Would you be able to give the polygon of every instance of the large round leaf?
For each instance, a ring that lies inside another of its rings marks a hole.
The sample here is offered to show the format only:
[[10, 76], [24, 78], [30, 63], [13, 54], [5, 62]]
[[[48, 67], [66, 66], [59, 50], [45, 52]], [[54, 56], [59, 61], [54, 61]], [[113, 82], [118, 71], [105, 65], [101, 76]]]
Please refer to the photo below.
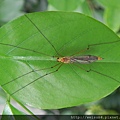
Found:
[[[70, 1], [66, 0], [60, 0], [62, 1], [56, 0], [48, 0], [49, 4], [50, 4], [58, 10], [71, 11], [76, 10], [74, 9], [78, 9], [77, 8], [83, 0], [68, 0]], [[59, 3], [59, 4], [58, 5], [58, 3]]]
[[[23, 104], [27, 104], [36, 107], [44, 109], [51, 109], [60, 108], [78, 105], [89, 102], [97, 100], [109, 94], [113, 91], [119, 86], [120, 76], [120, 40], [111, 30], [101, 23], [87, 16], [78, 13], [60, 12], [44, 12], [40, 13], [34, 13], [25, 15], [11, 22], [4, 26], [0, 30], [0, 83], [3, 89], [15, 99]], [[84, 55], [91, 55], [100, 56], [105, 59], [94, 63], [88, 64], [63, 64], [60, 68], [59, 66], [55, 56], [69, 56], [79, 52], [81, 53], [75, 55], [77, 56]], [[80, 51], [85, 49], [91, 44], [100, 44], [89, 47], [91, 48], [85, 52], [81, 52]], [[58, 67], [59, 69], [58, 71], [54, 72]], [[86, 71], [91, 69], [90, 73]], [[47, 73], [49, 75], [44, 75]], [[49, 68], [53, 66], [53, 68]], [[12, 80], [12, 82], [8, 82]], [[34, 71], [39, 70], [41, 71]]]
[[104, 18], [107, 25], [116, 32], [118, 32], [120, 27], [120, 19], [119, 21], [120, 17], [120, 13], [119, 15], [120, 7], [120, 0], [98, 0], [99, 3], [106, 8], [104, 14]]

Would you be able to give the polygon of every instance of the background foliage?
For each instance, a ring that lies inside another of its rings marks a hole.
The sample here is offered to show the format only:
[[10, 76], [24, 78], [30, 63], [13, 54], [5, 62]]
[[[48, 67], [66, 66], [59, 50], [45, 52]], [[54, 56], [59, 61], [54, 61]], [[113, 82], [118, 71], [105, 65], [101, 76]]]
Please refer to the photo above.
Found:
[[[118, 0], [69, 0], [69, 2], [66, 0], [61, 0], [61, 2], [58, 0], [14, 0], [0, 0], [0, 26], [1, 26], [9, 21], [14, 19], [19, 16], [25, 13], [28, 13], [38, 11], [44, 11], [49, 10], [47, 11], [53, 10], [51, 11], [55, 10], [60, 11], [58, 10], [69, 11], [76, 11], [90, 16], [102, 22], [112, 29], [116, 34], [120, 35], [120, 13], [119, 15], [120, 9], [120, 1]], [[53, 110], [39, 111], [45, 114], [88, 114], [94, 114], [92, 115], [99, 114], [120, 114], [120, 89], [118, 88], [119, 89], [115, 91], [110, 95], [96, 102], [83, 105], [75, 107], [62, 109], [58, 110]], [[2, 90], [0, 92], [0, 104], [6, 103], [5, 102], [6, 96]], [[13, 106], [9, 105], [9, 108], [13, 109], [11, 111], [13, 114], [17, 112], [18, 113], [21, 111], [17, 111]], [[2, 113], [5, 114], [5, 111]], [[36, 110], [32, 110], [35, 111], [36, 114]], [[8, 107], [8, 105], [5, 106]]]

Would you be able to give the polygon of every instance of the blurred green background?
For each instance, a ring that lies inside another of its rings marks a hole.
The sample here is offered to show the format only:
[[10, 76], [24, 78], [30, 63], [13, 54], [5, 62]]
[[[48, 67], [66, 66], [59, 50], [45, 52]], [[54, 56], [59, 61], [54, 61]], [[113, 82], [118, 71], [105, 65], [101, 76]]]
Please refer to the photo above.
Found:
[[[120, 0], [0, 0], [0, 26], [1, 26], [12, 20], [17, 18], [17, 17], [22, 15], [26, 13], [30, 13], [40, 11], [64, 11], [79, 12], [87, 15], [94, 18], [108, 26], [111, 29], [119, 36], [120, 34]], [[35, 114], [64, 115], [112, 115], [119, 115], [120, 113], [120, 88], [119, 88], [110, 95], [106, 97], [105, 98], [95, 102], [74, 107], [61, 109], [57, 110], [41, 110], [30, 108]], [[0, 114], [2, 114], [2, 111], [6, 100], [6, 96], [4, 92], [0, 88]], [[19, 106], [18, 105], [14, 105], [17, 106], [19, 109]]]

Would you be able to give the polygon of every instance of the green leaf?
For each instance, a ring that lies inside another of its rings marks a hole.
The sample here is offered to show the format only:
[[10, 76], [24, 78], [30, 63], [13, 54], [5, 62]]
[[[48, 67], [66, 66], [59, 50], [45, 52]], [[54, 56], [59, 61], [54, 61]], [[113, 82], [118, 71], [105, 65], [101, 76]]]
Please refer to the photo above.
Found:
[[5, 107], [3, 111], [2, 118], [1, 120], [14, 120], [12, 119], [17, 120], [37, 120], [37, 118], [35, 118], [35, 116], [30, 115], [32, 116], [28, 116], [24, 113], [17, 109], [8, 102], [7, 102]]
[[49, 4], [50, 4], [58, 10], [68, 11], [72, 11], [76, 9], [77, 9], [77, 7], [81, 4], [79, 3], [84, 1], [82, 0], [59, 0], [61, 1], [57, 0], [48, 0]]
[[6, 95], [4, 91], [0, 88], [0, 105], [5, 103], [6, 101]]
[[7, 103], [4, 109], [3, 114], [4, 115], [25, 115], [25, 114], [14, 107], [9, 103], [7, 101]]
[[120, 26], [120, 19], [119, 21], [120, 17], [120, 13], [119, 15], [120, 7], [120, 0], [98, 0], [100, 4], [104, 6], [105, 7], [105, 11], [104, 15], [105, 23], [112, 29], [116, 32], [119, 30]]
[[105, 20], [109, 27], [111, 28], [116, 32], [119, 30], [120, 26], [120, 16], [119, 11], [120, 13], [120, 8], [118, 9], [112, 8], [108, 8], [107, 10], [106, 8], [105, 14], [104, 18], [105, 16]]
[[19, 16], [23, 14], [22, 10], [21, 12], [23, 5], [24, 1], [22, 0], [0, 0], [0, 24], [3, 23], [7, 22], [13, 19], [14, 18]]
[[116, 8], [120, 8], [120, 1], [118, 0], [98, 0], [103, 6], [108, 7]]
[[82, 2], [80, 6], [82, 10], [82, 13], [87, 14], [85, 15], [93, 16], [92, 12], [89, 5], [88, 1], [83, 1], [85, 2]]
[[[0, 83], [3, 89], [9, 94], [17, 101], [23, 104], [26, 104], [37, 108], [46, 109], [54, 109], [67, 107], [74, 106], [94, 101], [102, 98], [114, 91], [119, 85], [120, 79], [120, 44], [120, 40], [118, 36], [107, 27], [101, 23], [89, 17], [82, 14], [69, 12], [42, 12], [40, 13], [34, 13], [25, 15], [7, 24], [0, 29]], [[77, 56], [84, 55], [93, 55], [101, 57], [105, 59], [89, 64], [64, 64], [60, 67], [61, 63], [57, 62], [57, 58], [52, 56], [69, 56], [79, 52], [81, 53], [75, 55]], [[98, 44], [90, 47], [90, 49], [85, 52], [81, 52], [80, 51], [85, 49], [92, 44]], [[104, 44], [99, 44], [101, 43], [106, 43]], [[57, 51], [59, 55], [55, 52]], [[91, 69], [88, 73], [87, 71]], [[58, 71], [54, 71], [58, 69]], [[50, 67], [55, 66], [52, 68]]]

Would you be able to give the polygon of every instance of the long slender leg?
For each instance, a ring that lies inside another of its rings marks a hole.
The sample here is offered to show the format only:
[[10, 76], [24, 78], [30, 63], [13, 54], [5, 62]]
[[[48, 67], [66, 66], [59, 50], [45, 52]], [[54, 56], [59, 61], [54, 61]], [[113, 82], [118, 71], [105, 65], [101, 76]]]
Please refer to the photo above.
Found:
[[84, 52], [88, 50], [88, 48], [84, 49], [71, 55], [69, 56], [73, 56]]
[[86, 72], [89, 72], [91, 70], [87, 70], [82, 67], [78, 65], [75, 64], [73, 64]]
[[86, 72], [91, 72], [91, 71], [99, 74], [109, 78], [115, 81], [120, 84], [120, 81], [119, 81], [116, 79], [112, 77], [102, 73], [94, 70], [92, 69], [91, 69], [88, 71]]
[[45, 70], [49, 69], [54, 68], [59, 65], [61, 64], [59, 63], [51, 67], [47, 68], [40, 69], [34, 70], [32, 70], [16, 78], [8, 82], [1, 85], [2, 87], [6, 85], [19, 79], [19, 78], [23, 78], [22, 77], [34, 72], [39, 71]]
[[42, 33], [42, 35], [48, 42], [52, 47], [58, 56], [60, 56], [60, 55], [56, 49], [55, 47], [50, 41], [43, 33], [36, 25], [26, 14], [25, 16], [36, 28], [39, 32], [41, 35]]
[[107, 44], [111, 44], [115, 43], [120, 42], [120, 38], [119, 40], [110, 42], [106, 42], [102, 43], [92, 44], [88, 45], [88, 48], [86, 49], [90, 49], [91, 46], [103, 45]]
[[103, 43], [92, 44], [88, 45], [88, 47], [84, 49], [73, 54], [70, 56], [74, 56], [81, 53], [85, 52], [91, 48], [89, 47], [95, 46], [107, 44], [112, 44], [118, 42], [120, 42], [120, 40], [116, 40], [118, 41], [107, 42]]
[[112, 77], [102, 73], [92, 69], [87, 70], [78, 65], [75, 65], [74, 63], [74, 65], [87, 72], [94, 72], [98, 74], [102, 75], [111, 79], [115, 81], [120, 84], [120, 81], [119, 81], [116, 79]]
[[10, 94], [11, 96], [18, 92], [19, 91], [23, 89], [36, 81], [46, 76], [56, 72], [60, 69], [63, 64], [62, 62], [59, 67], [55, 70], [51, 72], [44, 74], [44, 75], [37, 78], [31, 82], [30, 82], [24, 86], [14, 92]]
[[3, 43], [0, 42], [0, 44], [6, 46], [13, 47], [24, 50], [36, 53], [48, 56], [52, 57], [50, 55], [37, 51], [31, 49], [20, 47], [15, 45]]

